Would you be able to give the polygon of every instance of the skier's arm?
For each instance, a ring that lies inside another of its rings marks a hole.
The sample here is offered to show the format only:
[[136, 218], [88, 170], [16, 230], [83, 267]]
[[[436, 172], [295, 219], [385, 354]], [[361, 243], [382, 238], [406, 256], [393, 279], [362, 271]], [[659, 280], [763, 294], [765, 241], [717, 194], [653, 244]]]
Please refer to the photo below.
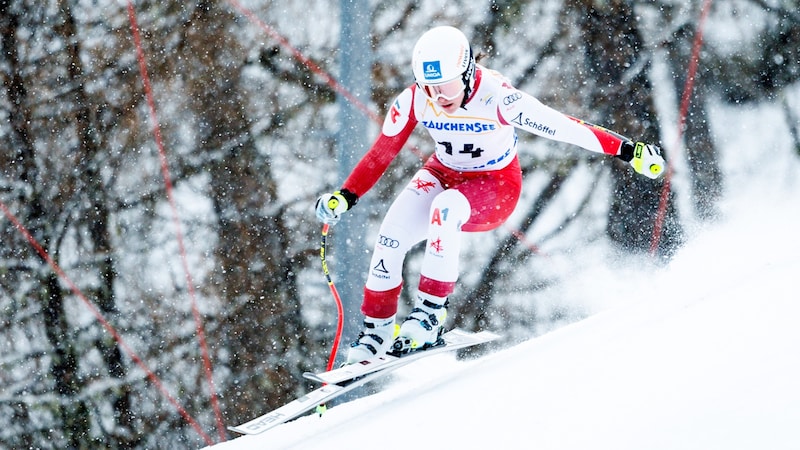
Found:
[[358, 199], [371, 189], [384, 173], [407, 141], [417, 122], [413, 114], [413, 90], [409, 87], [395, 101], [387, 114], [380, 134], [371, 147], [358, 163], [344, 182], [341, 189], [333, 193], [323, 194], [318, 200], [316, 206], [317, 217], [322, 221], [331, 225], [338, 222], [340, 214], [350, 209], [357, 203]]
[[365, 155], [361, 159], [347, 178], [342, 185], [342, 188], [347, 190], [360, 197], [370, 190], [377, 182], [405, 144], [413, 129], [413, 125], [410, 125], [408, 131], [395, 136], [388, 136], [382, 132]]
[[624, 161], [629, 163], [636, 172], [644, 175], [652, 179], [658, 178], [664, 170], [665, 162], [658, 147], [652, 144], [648, 144], [643, 142], [635, 142], [617, 133], [599, 126], [577, 119], [573, 117], [567, 116], [571, 119], [588, 128], [597, 136], [598, 140], [609, 140], [608, 136], [621, 140], [618, 152], [613, 155]]
[[576, 145], [588, 150], [618, 157], [631, 164], [635, 171], [651, 178], [657, 178], [663, 170], [664, 163], [657, 146], [643, 143], [634, 143], [631, 139], [599, 126], [563, 114], [543, 104], [539, 100], [528, 94], [514, 89], [508, 98], [513, 98], [515, 101], [505, 101], [497, 110], [501, 120], [518, 128], [547, 138]]

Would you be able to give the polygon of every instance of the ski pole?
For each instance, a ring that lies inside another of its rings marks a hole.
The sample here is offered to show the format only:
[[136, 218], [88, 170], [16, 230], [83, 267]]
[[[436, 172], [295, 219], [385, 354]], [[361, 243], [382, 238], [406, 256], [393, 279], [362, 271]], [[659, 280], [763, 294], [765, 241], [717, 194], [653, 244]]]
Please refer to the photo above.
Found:
[[[323, 272], [337, 307], [337, 328], [327, 365], [327, 371], [333, 370], [343, 329], [343, 324], [344, 320], [343, 307], [340, 296], [330, 275], [327, 263], [326, 255], [327, 251], [327, 238], [330, 226], [328, 223], [324, 223], [321, 233], [320, 258]], [[316, 411], [320, 416], [326, 411], [326, 404], [317, 405]]]
[[329, 230], [329, 224], [325, 223], [322, 228], [321, 235], [320, 255], [322, 268], [333, 297], [335, 301], [337, 308], [338, 323], [327, 366], [328, 371], [332, 370], [334, 365], [343, 329], [343, 322], [344, 322], [342, 301], [329, 272], [326, 258], [327, 248], [327, 238]]

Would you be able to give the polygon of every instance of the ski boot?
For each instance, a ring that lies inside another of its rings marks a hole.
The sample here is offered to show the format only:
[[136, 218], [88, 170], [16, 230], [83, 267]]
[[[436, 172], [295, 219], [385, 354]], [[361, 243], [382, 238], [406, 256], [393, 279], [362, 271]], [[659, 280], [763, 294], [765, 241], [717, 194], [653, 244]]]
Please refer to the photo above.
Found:
[[444, 330], [443, 326], [446, 318], [448, 302], [446, 298], [441, 298], [419, 293], [413, 309], [405, 319], [393, 344], [390, 354], [398, 356], [414, 351], [423, 350], [445, 344], [442, 335]]
[[386, 318], [382, 319], [365, 316], [364, 323], [364, 330], [360, 332], [358, 338], [351, 345], [346, 358], [346, 364], [353, 364], [377, 356], [381, 356], [385, 354], [392, 348], [393, 340], [397, 335], [398, 328], [395, 324], [395, 317]]

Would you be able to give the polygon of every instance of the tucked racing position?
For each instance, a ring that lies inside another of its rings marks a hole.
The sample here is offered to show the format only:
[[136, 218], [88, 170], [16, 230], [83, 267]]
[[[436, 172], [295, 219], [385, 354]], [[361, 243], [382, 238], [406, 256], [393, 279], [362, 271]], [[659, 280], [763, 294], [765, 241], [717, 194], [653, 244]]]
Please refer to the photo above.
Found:
[[[321, 221], [333, 225], [371, 189], [403, 147], [416, 126], [423, 125], [433, 139], [435, 150], [393, 202], [382, 221], [369, 266], [361, 310], [364, 315], [364, 329], [348, 351], [347, 362], [352, 363], [391, 351], [405, 352], [436, 346], [446, 317], [449, 295], [453, 292], [459, 273], [461, 232], [480, 232], [498, 228], [512, 213], [521, 194], [522, 176], [517, 153], [517, 130], [576, 145], [590, 151], [617, 157], [629, 163], [636, 172], [656, 179], [666, 166], [656, 145], [634, 141], [608, 130], [566, 115], [546, 106], [532, 96], [513, 87], [503, 75], [476, 63], [469, 41], [461, 30], [444, 26], [431, 29], [420, 37], [413, 50], [412, 63], [415, 82], [399, 95], [388, 110], [380, 134], [337, 191], [323, 195], [317, 200], [316, 214]], [[395, 324], [402, 283], [402, 269], [407, 252], [423, 239], [426, 243], [414, 305], [397, 332]]]

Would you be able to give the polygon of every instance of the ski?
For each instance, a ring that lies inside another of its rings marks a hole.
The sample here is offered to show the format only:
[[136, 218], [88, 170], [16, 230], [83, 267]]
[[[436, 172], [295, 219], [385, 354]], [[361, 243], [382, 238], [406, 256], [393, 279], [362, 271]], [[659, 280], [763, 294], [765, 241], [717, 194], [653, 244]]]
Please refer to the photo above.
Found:
[[270, 412], [238, 426], [228, 427], [230, 431], [248, 435], [260, 434], [279, 425], [297, 418], [303, 414], [314, 409], [319, 405], [323, 404], [385, 374], [381, 372], [374, 372], [364, 377], [344, 383], [324, 385]]
[[[487, 331], [473, 333], [457, 329], [442, 334], [445, 344], [422, 351], [417, 351], [401, 356], [388, 355], [345, 366], [328, 372], [303, 374], [305, 377], [326, 384], [268, 413], [237, 426], [228, 427], [229, 431], [249, 435], [259, 434], [279, 425], [297, 418], [303, 414], [354, 389], [386, 375], [403, 366], [420, 358], [496, 340], [500, 336]], [[353, 370], [341, 370], [348, 368]]]
[[358, 363], [351, 364], [326, 372], [318, 373], [306, 372], [303, 376], [308, 379], [322, 383], [334, 384], [353, 379], [378, 371], [407, 364], [420, 358], [430, 356], [439, 353], [452, 351], [496, 340], [499, 336], [488, 331], [483, 331], [475, 333], [458, 329], [454, 329], [441, 335], [445, 344], [429, 348], [423, 351], [413, 351], [405, 355], [397, 356], [389, 354], [365, 360]]

